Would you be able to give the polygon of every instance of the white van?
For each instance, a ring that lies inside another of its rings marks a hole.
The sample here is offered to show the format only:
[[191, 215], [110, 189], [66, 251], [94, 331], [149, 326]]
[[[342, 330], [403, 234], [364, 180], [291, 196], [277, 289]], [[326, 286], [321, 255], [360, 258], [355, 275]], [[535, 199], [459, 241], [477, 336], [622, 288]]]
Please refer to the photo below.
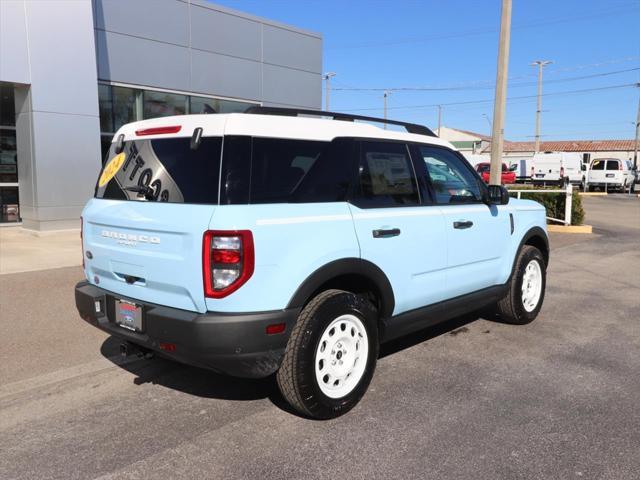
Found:
[[635, 182], [635, 176], [633, 170], [633, 163], [629, 160], [623, 160], [615, 158], [600, 158], [592, 160], [584, 178], [589, 191], [593, 190], [596, 187], [606, 190], [625, 190]]
[[509, 169], [516, 172], [516, 182], [521, 182], [530, 181], [532, 173], [533, 157], [508, 157], [503, 159], [509, 165]]
[[578, 153], [564, 152], [546, 152], [535, 154], [532, 161], [532, 180], [534, 184], [559, 184], [565, 182], [567, 177], [572, 184], [580, 184], [583, 176], [581, 171], [582, 159], [582, 154]]

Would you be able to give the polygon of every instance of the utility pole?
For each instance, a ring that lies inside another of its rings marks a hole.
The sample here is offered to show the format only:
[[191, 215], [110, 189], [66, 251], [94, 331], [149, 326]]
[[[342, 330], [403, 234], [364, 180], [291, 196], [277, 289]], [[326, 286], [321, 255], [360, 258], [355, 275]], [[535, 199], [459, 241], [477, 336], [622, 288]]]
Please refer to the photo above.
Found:
[[[386, 122], [387, 118], [387, 99], [390, 94], [390, 92], [388, 91], [384, 91], [383, 97], [384, 101], [384, 119]], [[387, 125], [385, 121], [384, 126], [385, 131], [387, 129]]]
[[494, 106], [492, 132], [491, 153], [490, 176], [490, 185], [501, 185], [502, 156], [504, 136], [504, 122], [506, 98], [508, 66], [510, 43], [510, 34], [512, 3], [512, 0], [502, 0], [501, 22], [499, 42], [498, 60]]
[[535, 153], [539, 153], [540, 143], [540, 132], [541, 114], [542, 110], [541, 106], [542, 86], [542, 74], [544, 66], [552, 63], [551, 61], [537, 60], [530, 65], [534, 66], [538, 66], [538, 82], [536, 120], [535, 147]]
[[326, 81], [325, 88], [325, 111], [329, 111], [330, 93], [331, 89], [330, 85], [330, 81], [331, 77], [335, 76], [337, 74], [334, 72], [328, 72], [323, 75], [323, 79]]
[[[634, 167], [637, 172], [638, 166], [638, 157], [640, 138], [640, 99], [639, 97], [638, 106], [638, 110], [637, 114], [635, 134], [634, 153]], [[640, 90], [640, 82], [636, 85]]]
[[442, 116], [442, 105], [438, 105], [438, 136], [441, 136]]

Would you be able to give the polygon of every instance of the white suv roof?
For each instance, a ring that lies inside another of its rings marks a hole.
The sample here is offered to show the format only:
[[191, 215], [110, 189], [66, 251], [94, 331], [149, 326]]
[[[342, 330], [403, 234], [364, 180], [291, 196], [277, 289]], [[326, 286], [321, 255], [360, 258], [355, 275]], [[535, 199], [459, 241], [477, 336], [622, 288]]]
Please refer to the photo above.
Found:
[[113, 139], [124, 133], [124, 140], [132, 140], [140, 138], [135, 132], [146, 129], [175, 126], [181, 126], [180, 132], [174, 133], [146, 135], [142, 138], [161, 138], [192, 137], [195, 128], [203, 128], [202, 136], [244, 135], [258, 137], [264, 137], [330, 141], [337, 137], [375, 138], [397, 140], [433, 144], [454, 148], [450, 143], [437, 137], [384, 129], [371, 124], [334, 119], [276, 115], [236, 113], [228, 114], [195, 114], [157, 118], [126, 124], [117, 131]]

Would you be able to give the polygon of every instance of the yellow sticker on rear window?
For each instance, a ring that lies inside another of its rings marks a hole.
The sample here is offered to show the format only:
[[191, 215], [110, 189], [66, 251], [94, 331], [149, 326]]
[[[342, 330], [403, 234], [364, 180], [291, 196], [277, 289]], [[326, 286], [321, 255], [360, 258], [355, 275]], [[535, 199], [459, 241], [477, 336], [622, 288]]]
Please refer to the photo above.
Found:
[[117, 173], [120, 169], [123, 164], [126, 157], [124, 153], [120, 153], [111, 159], [104, 168], [99, 180], [99, 187], [105, 186]]

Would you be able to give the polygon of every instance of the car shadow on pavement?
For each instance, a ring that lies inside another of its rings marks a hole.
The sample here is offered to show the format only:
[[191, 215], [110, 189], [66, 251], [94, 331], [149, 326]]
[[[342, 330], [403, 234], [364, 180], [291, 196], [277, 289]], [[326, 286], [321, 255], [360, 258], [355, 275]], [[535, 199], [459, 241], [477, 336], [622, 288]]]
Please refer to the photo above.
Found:
[[[158, 385], [198, 397], [245, 401], [262, 399], [270, 397], [277, 389], [273, 377], [268, 377], [264, 379], [242, 379], [218, 374], [212, 371], [184, 364], [155, 355], [153, 359], [149, 360], [142, 358], [128, 362], [118, 363], [119, 367], [135, 375], [134, 384], [139, 385], [148, 383]], [[102, 355], [110, 360], [114, 360], [114, 352], [118, 352], [121, 340], [114, 337], [108, 337], [104, 342], [101, 348]]]
[[454, 334], [468, 324], [473, 322], [481, 318], [489, 319], [489, 315], [485, 314], [481, 315], [477, 312], [451, 319], [403, 337], [385, 343], [380, 347], [379, 360], [394, 354], [447, 333]]
[[[259, 400], [268, 398], [276, 407], [300, 417], [299, 412], [293, 410], [283, 398], [278, 389], [275, 378], [275, 374], [263, 379], [242, 379], [219, 374], [212, 371], [179, 363], [156, 355], [151, 361], [143, 358], [122, 362], [116, 360], [121, 340], [110, 336], [102, 343], [101, 352], [103, 356], [121, 368], [135, 375], [134, 384], [138, 385], [149, 384], [158, 385], [190, 395], [213, 399], [244, 401]], [[447, 333], [455, 334], [468, 324], [480, 318], [479, 314], [470, 314], [450, 320], [384, 344], [380, 349], [379, 360]]]

